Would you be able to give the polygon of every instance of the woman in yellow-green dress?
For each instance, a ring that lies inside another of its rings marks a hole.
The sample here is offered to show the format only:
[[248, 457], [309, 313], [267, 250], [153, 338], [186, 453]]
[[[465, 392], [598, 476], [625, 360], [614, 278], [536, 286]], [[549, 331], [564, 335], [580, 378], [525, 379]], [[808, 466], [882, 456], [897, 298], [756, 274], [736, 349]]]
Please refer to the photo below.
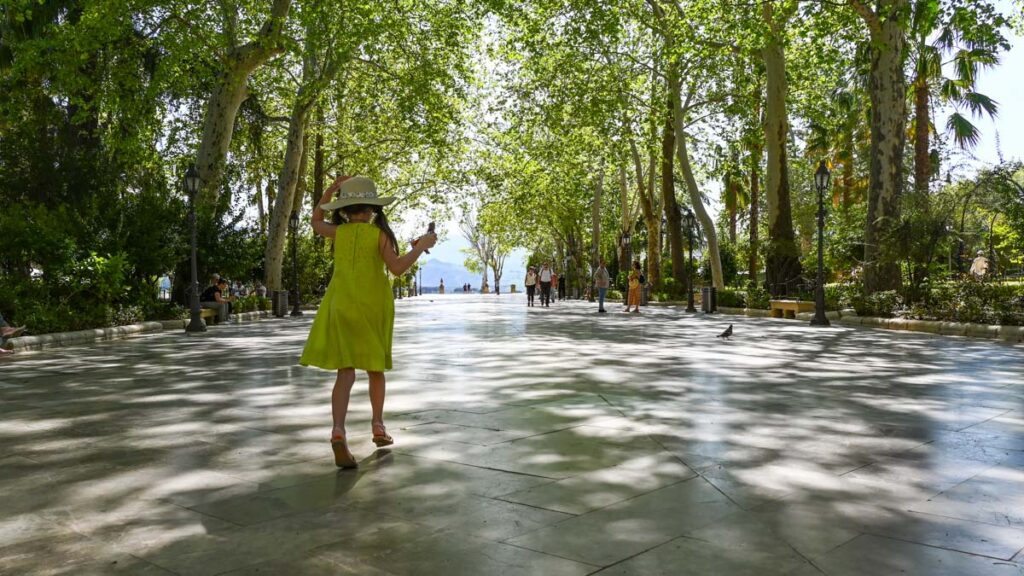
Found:
[[[382, 210], [393, 198], [379, 197], [374, 183], [370, 178], [341, 176], [325, 191], [312, 216], [312, 225], [315, 233], [334, 240], [334, 268], [333, 275], [310, 331], [300, 364], [338, 371], [332, 397], [333, 426], [331, 439], [336, 465], [343, 468], [356, 468], [357, 462], [347, 447], [345, 423], [349, 400], [357, 369], [367, 371], [372, 412], [372, 440], [378, 447], [393, 444], [383, 422], [383, 407], [385, 395], [385, 370], [392, 368], [392, 340], [394, 309], [392, 290], [385, 269], [397, 276], [402, 276], [424, 251], [434, 246], [438, 237], [432, 232], [420, 238], [409, 253], [399, 256], [397, 241]], [[326, 212], [332, 212], [332, 222], [323, 220]], [[336, 190], [339, 198], [331, 200]]]

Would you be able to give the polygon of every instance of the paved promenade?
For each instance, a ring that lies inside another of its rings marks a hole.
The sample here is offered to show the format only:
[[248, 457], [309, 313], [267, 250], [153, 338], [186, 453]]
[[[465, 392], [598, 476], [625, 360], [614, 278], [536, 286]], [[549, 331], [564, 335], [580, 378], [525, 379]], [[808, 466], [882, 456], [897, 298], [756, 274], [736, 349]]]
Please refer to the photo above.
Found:
[[[527, 310], [522, 296], [432, 296], [396, 302], [395, 370], [388, 374], [387, 424], [396, 441], [391, 451], [373, 449], [365, 375], [357, 380], [349, 422], [351, 449], [361, 463], [358, 471], [336, 471], [329, 447], [331, 373], [296, 365], [312, 317], [213, 328], [205, 335], [162, 334], [0, 360], [0, 574], [533, 575], [671, 576], [1024, 575], [1024, 347], [989, 341], [839, 327], [818, 330], [794, 321], [686, 314], [676, 308], [649, 308], [642, 315], [594, 314], [595, 306], [576, 302]], [[732, 341], [714, 339], [730, 322], [736, 325]]]

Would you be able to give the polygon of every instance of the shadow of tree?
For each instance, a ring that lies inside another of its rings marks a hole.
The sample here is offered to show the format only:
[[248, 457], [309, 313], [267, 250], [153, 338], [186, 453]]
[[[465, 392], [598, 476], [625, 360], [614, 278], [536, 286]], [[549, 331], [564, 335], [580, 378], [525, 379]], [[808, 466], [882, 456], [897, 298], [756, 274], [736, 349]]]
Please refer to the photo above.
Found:
[[[398, 303], [394, 371], [389, 374], [388, 422], [398, 442], [390, 452], [369, 449], [369, 406], [359, 384], [349, 421], [353, 449], [362, 459], [359, 471], [335, 471], [328, 446], [330, 373], [295, 365], [312, 318], [217, 328], [200, 337], [166, 334], [24, 356], [0, 367], [0, 572], [167, 571], [195, 574], [248, 570], [264, 562], [303, 562], [314, 556], [335, 567], [387, 572], [415, 564], [425, 573], [442, 572], [445, 557], [486, 574], [496, 561], [542, 567], [549, 573], [589, 573], [651, 549], [659, 555], [680, 538], [727, 547], [711, 530], [728, 528], [740, 541], [790, 550], [786, 567], [827, 566], [832, 552], [866, 533], [1011, 562], [1024, 546], [1024, 497], [1013, 482], [1024, 469], [1024, 348], [994, 342], [849, 328], [814, 329], [791, 321], [692, 315], [670, 308], [651, 309], [640, 315], [597, 315], [593, 306], [564, 301], [549, 309], [526, 309], [516, 296], [406, 299]], [[727, 322], [736, 325], [732, 341], [714, 339]]]

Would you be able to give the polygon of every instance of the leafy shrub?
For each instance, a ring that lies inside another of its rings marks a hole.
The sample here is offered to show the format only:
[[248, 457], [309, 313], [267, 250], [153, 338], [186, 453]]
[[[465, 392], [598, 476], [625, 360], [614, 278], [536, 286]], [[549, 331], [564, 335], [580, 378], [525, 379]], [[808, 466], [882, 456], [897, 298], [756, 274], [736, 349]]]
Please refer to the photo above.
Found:
[[72, 311], [61, 307], [50, 307], [36, 301], [20, 311], [18, 316], [17, 323], [26, 325], [32, 334], [41, 334], [76, 330], [77, 321]]
[[868, 316], [886, 318], [891, 318], [902, 305], [902, 300], [899, 294], [895, 291], [881, 291], [868, 295], [863, 295], [859, 294], [854, 297], [851, 303], [859, 316]]
[[615, 300], [619, 300], [623, 299], [623, 292], [619, 290], [613, 289], [609, 289], [606, 296], [607, 299]]
[[247, 296], [238, 298], [233, 305], [234, 312], [239, 313], [270, 310], [270, 298], [262, 298], [256, 295], [249, 295]]
[[144, 317], [148, 320], [158, 321], [163, 320], [184, 320], [189, 318], [189, 309], [173, 302], [163, 302], [157, 301], [152, 303], [145, 308]]
[[845, 282], [847, 283], [829, 284], [825, 284], [825, 304], [826, 310], [838, 310], [852, 306], [853, 299], [863, 292], [861, 285], [853, 282]]
[[[719, 251], [720, 261], [722, 268], [723, 280], [726, 285], [730, 285], [735, 282], [739, 271], [739, 262], [735, 247], [728, 243], [723, 242], [719, 244]], [[705, 251], [700, 262], [699, 274], [702, 279], [709, 284], [712, 280], [712, 269], [710, 259], [710, 251]]]
[[756, 309], [770, 309], [770, 296], [768, 292], [762, 288], [758, 287], [751, 287], [746, 291], [745, 298], [747, 308]]
[[144, 315], [143, 307], [138, 305], [122, 305], [115, 308], [108, 308], [108, 326], [122, 326], [139, 323], [143, 321]]
[[746, 296], [744, 291], [731, 288], [725, 288], [717, 292], [717, 303], [719, 306], [736, 308], [746, 308]]
[[1024, 287], [1011, 284], [1002, 284], [979, 281], [972, 278], [941, 284], [933, 287], [925, 301], [910, 308], [905, 315], [913, 318], [976, 323], [1012, 325], [1024, 325]]
[[685, 301], [687, 297], [687, 290], [686, 282], [677, 282], [675, 278], [668, 276], [662, 278], [662, 286], [663, 288], [659, 294], [660, 301]]
[[258, 296], [253, 295], [238, 298], [233, 304], [233, 311], [237, 313], [243, 313], [257, 310], [258, 302]]
[[628, 286], [628, 271], [620, 271], [617, 275], [615, 281], [614, 286], [618, 287], [622, 290], [626, 290]]

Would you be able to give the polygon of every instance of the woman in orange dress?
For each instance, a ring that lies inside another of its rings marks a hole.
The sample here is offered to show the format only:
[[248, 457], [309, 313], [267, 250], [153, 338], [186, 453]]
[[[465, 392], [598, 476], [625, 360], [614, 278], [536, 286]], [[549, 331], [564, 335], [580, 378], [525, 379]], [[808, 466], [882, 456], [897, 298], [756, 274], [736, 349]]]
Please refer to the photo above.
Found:
[[628, 297], [625, 312], [629, 312], [632, 307], [634, 313], [640, 313], [639, 307], [641, 298], [641, 285], [640, 281], [641, 273], [641, 263], [638, 261], [634, 261], [632, 269], [628, 277]]

